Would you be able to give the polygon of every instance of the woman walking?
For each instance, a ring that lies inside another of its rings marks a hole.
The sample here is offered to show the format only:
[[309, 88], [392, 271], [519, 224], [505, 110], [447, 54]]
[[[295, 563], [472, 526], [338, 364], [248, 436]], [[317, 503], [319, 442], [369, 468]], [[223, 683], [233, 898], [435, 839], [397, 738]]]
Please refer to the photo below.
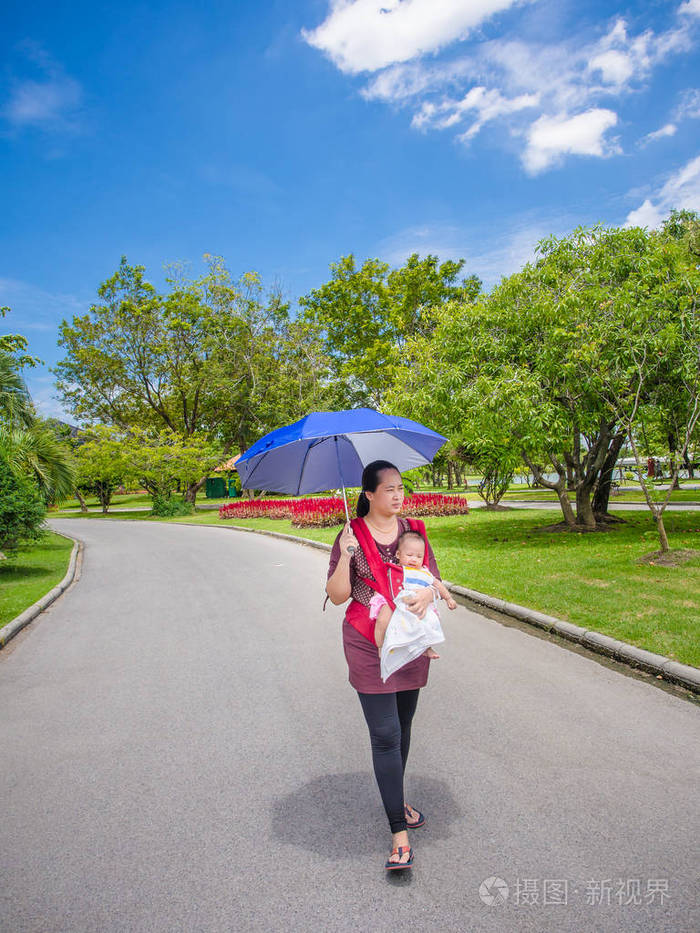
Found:
[[[427, 682], [430, 659], [423, 655], [408, 663], [383, 682], [380, 673], [380, 660], [373, 632], [374, 623], [369, 619], [369, 604], [375, 590], [370, 584], [377, 583], [382, 569], [378, 559], [385, 564], [393, 561], [400, 535], [412, 527], [424, 532], [423, 525], [398, 516], [405, 496], [400, 473], [394, 465], [379, 459], [365, 467], [357, 510], [360, 523], [355, 523], [359, 538], [348, 523], [336, 539], [331, 552], [326, 591], [332, 602], [338, 605], [351, 598], [343, 624], [343, 644], [349, 670], [349, 681], [357, 692], [369, 730], [375, 775], [392, 834], [392, 850], [384, 866], [389, 870], [409, 868], [413, 861], [413, 851], [409, 843], [408, 830], [424, 825], [423, 813], [405, 804], [403, 781], [410, 742], [412, 720], [417, 706], [419, 691]], [[426, 588], [406, 604], [410, 610], [422, 618], [434, 597], [433, 589]], [[439, 579], [439, 573], [432, 550], [426, 539], [426, 560], [433, 575]]]

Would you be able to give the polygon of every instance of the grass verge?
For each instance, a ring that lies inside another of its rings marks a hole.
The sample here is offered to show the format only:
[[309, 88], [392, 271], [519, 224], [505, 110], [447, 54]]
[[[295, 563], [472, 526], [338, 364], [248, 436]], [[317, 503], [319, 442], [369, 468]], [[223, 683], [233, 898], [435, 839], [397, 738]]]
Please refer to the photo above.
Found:
[[0, 587], [2, 591], [2, 600], [0, 600], [0, 629], [42, 597], [63, 579], [68, 568], [73, 542], [52, 532], [47, 532], [40, 541], [20, 548], [16, 556], [0, 562]]

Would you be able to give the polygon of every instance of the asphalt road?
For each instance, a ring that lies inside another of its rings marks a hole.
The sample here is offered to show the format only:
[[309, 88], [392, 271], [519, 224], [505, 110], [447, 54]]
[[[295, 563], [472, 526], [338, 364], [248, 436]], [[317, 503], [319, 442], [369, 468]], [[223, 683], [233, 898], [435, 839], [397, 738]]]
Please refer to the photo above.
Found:
[[[442, 616], [447, 639], [418, 705], [407, 778], [407, 799], [426, 813], [427, 825], [411, 834], [417, 857], [412, 872], [386, 875], [382, 867], [391, 840], [371, 770], [368, 736], [357, 698], [349, 684], [340, 639], [341, 609], [321, 610], [327, 555], [292, 543], [218, 528], [153, 523], [59, 520], [51, 526], [80, 536], [86, 543], [81, 580], [0, 653], [0, 929], [5, 933], [285, 931], [537, 931], [654, 931], [696, 931], [700, 926], [698, 883], [700, 717], [697, 705], [549, 641], [460, 609]], [[503, 879], [509, 890], [504, 903], [486, 903], [505, 887], [491, 878]]]

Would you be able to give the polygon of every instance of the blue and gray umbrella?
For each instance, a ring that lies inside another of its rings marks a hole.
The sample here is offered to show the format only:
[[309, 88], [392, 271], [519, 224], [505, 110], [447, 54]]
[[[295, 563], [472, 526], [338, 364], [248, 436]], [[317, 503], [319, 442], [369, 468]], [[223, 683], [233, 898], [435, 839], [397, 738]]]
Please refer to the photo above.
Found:
[[371, 409], [362, 408], [333, 412], [313, 412], [296, 422], [265, 435], [244, 453], [236, 463], [243, 487], [297, 495], [342, 487], [346, 513], [348, 515], [345, 487], [360, 486], [364, 466], [377, 459], [386, 459], [402, 471], [428, 464], [446, 441], [445, 437], [410, 419], [386, 415]]

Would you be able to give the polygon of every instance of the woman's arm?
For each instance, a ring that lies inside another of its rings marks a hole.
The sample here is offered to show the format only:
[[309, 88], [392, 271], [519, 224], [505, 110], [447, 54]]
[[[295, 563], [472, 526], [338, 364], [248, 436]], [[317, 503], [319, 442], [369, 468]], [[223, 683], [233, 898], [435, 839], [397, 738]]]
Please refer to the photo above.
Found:
[[326, 592], [333, 603], [338, 606], [349, 599], [351, 595], [350, 566], [351, 554], [347, 548], [357, 549], [359, 544], [348, 522], [339, 537], [340, 556], [334, 571], [328, 579], [326, 586]]

